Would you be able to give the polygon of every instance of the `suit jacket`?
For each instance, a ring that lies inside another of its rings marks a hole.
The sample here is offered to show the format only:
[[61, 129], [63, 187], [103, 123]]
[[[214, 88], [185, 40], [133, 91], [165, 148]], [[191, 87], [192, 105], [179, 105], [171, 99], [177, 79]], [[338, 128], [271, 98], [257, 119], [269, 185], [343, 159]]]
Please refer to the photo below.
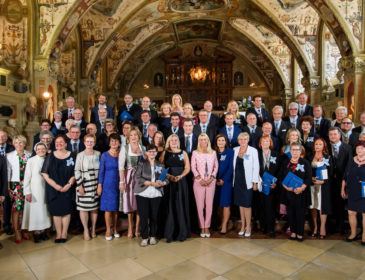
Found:
[[[84, 151], [86, 147], [85, 146], [81, 138], [80, 140], [78, 150], [78, 152], [80, 152]], [[71, 140], [67, 142], [67, 145], [66, 150], [73, 152], [72, 149], [72, 147]]]
[[0, 156], [0, 196], [7, 196], [8, 194], [8, 187], [7, 170], [7, 162], [5, 156]]
[[[168, 137], [173, 134], [171, 127], [170, 127], [168, 128], [167, 128], [163, 131], [165, 139], [166, 141]], [[179, 139], [184, 136], [184, 134], [183, 127], [182, 129], [179, 125], [178, 128], [177, 134], [179, 138]]]
[[[192, 144], [191, 148], [192, 146], [190, 153], [188, 153], [189, 158], [191, 158], [191, 155], [193, 151], [197, 149], [198, 141], [198, 137], [197, 135], [193, 133], [192, 136]], [[180, 142], [180, 148], [185, 151], [186, 151], [185, 141], [185, 137], [183, 133], [182, 137], [179, 138]]]
[[59, 130], [58, 128], [57, 130], [57, 128], [54, 122], [52, 122], [51, 130], [50, 130], [53, 134], [55, 136], [60, 134], [64, 134], [66, 133], [66, 129], [64, 125], [61, 125]]
[[[298, 116], [295, 127], [297, 129], [301, 128], [300, 127], [300, 117]], [[290, 128], [292, 128], [289, 116], [286, 117], [282, 119], [287, 122], [288, 122]]]
[[333, 173], [334, 179], [337, 183], [341, 183], [347, 165], [349, 161], [352, 157], [352, 148], [351, 146], [347, 144], [342, 142], [339, 148], [339, 152], [337, 158], [334, 157], [331, 145], [328, 146], [329, 151], [331, 156], [333, 160], [334, 167], [334, 171]]
[[[146, 137], [142, 137], [142, 145], [146, 147], [150, 144], [149, 137], [150, 136]], [[151, 138], [151, 142], [152, 144], [152, 140]]]
[[275, 123], [274, 121], [271, 122], [273, 127], [272, 134], [273, 135], [277, 137], [278, 137], [279, 141], [279, 149], [280, 151], [281, 147], [285, 145], [286, 140], [286, 136], [287, 132], [291, 127], [290, 123], [289, 123], [286, 121], [282, 120], [278, 130], [278, 134], [276, 134], [276, 130]]
[[[273, 142], [273, 150], [274, 150], [278, 152], [279, 152], [281, 147], [280, 146], [280, 142], [279, 140], [276, 136], [270, 135], [270, 137]], [[262, 136], [261, 134], [260, 136], [256, 136], [253, 142], [253, 144], [252, 146], [257, 149], [259, 149], [259, 142]]]
[[[93, 107], [91, 111], [90, 123], [92, 123], [96, 124], [99, 120], [98, 112], [99, 108], [98, 104], [97, 106]], [[114, 118], [114, 111], [112, 107], [108, 106], [106, 106], [107, 112], [107, 118], [115, 119]]]
[[256, 126], [255, 132], [251, 134], [250, 130], [248, 126], [244, 126], [243, 128], [243, 132], [247, 132], [250, 136], [249, 144], [250, 146], [254, 146], [255, 144], [255, 140], [256, 138], [260, 138], [262, 135], [262, 128], [258, 126]]
[[261, 110], [262, 120], [260, 120], [256, 111], [255, 108], [250, 108], [247, 110], [246, 117], [248, 113], [254, 113], [256, 115], [257, 119], [257, 125], [261, 127], [264, 122], [269, 122], [270, 120], [270, 112], [265, 109], [261, 108]]
[[[207, 125], [206, 132], [210, 140], [212, 146], [213, 145], [215, 136], [216, 136], [216, 127]], [[193, 133], [199, 136], [202, 133], [200, 124], [196, 124], [193, 129]]]
[[[65, 125], [65, 123], [68, 119], [68, 108], [62, 111], [62, 124]], [[76, 109], [75, 107], [74, 110]]]
[[362, 132], [362, 126], [361, 125], [357, 127], [352, 130], [354, 132], [361, 134]]
[[138, 125], [139, 121], [138, 120], [139, 113], [141, 112], [141, 108], [138, 104], [134, 104], [133, 102], [133, 104], [129, 110], [127, 110], [127, 106], [125, 104], [120, 107], [118, 111], [117, 122], [119, 131], [122, 132], [122, 122], [120, 119], [121, 114], [125, 111], [127, 111], [132, 115], [134, 119], [132, 120], [135, 125]]
[[329, 142], [329, 128], [331, 127], [331, 123], [330, 120], [326, 119], [322, 117], [319, 127], [317, 129], [315, 124], [313, 125], [315, 128], [317, 134], [327, 142]]
[[11, 152], [15, 150], [14, 146], [6, 143], [5, 146], [6, 144], [5, 148], [5, 152], [4, 150], [5, 154], [2, 156], [6, 156], [6, 154]]
[[[241, 114], [239, 118], [236, 118], [236, 122], [235, 120], [234, 125], [236, 125], [242, 130], [245, 125], [247, 125], [247, 123], [244, 116], [242, 115]], [[221, 128], [225, 126], [226, 125], [225, 120], [225, 114], [223, 114], [220, 119], [220, 123], [219, 127]]]
[[[259, 178], [259, 172], [260, 170], [258, 158], [258, 153], [256, 149], [250, 146], [249, 145], [245, 154], [247, 158], [248, 159], [244, 158], [244, 169], [247, 188], [248, 189], [252, 189], [253, 185], [253, 183], [259, 183], [260, 179]], [[240, 147], [235, 147], [234, 149], [233, 166], [233, 183], [234, 181], [236, 169], [236, 161], [239, 153]]]
[[229, 148], [231, 148], [231, 149], [237, 146], [238, 146], [238, 142], [237, 138], [240, 133], [242, 132], [241, 128], [240, 128], [236, 125], [234, 125], [233, 128], [233, 136], [231, 140], [231, 142], [228, 137], [228, 133], [226, 127], [227, 126], [222, 127], [219, 131], [219, 133], [225, 135], [227, 139]]
[[267, 172], [274, 176], [275, 177], [277, 177], [280, 169], [281, 164], [280, 159], [281, 161], [281, 157], [279, 153], [280, 152], [274, 151], [276, 150], [271, 150], [269, 169], [265, 169], [264, 164], [264, 160], [263, 153], [261, 149], [259, 149], [258, 152], [258, 156], [260, 167], [260, 176], [262, 177], [265, 172]]
[[217, 131], [218, 130], [219, 124], [220, 121], [218, 116], [215, 114], [211, 113], [208, 123], [208, 125], [210, 125], [216, 127]]
[[[157, 125], [158, 119], [158, 113], [154, 110], [150, 110], [151, 115], [151, 119], [150, 122], [152, 123], [156, 123]], [[139, 125], [142, 124], [141, 115], [141, 114], [143, 111], [142, 107], [141, 109], [137, 114], [138, 123]]]
[[81, 134], [80, 139], [83, 140], [83, 138], [86, 134], [86, 127], [88, 124], [86, 121], [82, 120], [80, 124], [80, 126]]
[[[360, 134], [356, 132], [352, 131], [351, 135], [350, 135], [348, 143], [352, 148], [353, 150], [355, 146], [357, 141], [358, 141]], [[344, 142], [344, 138], [346, 137], [342, 136], [342, 142]]]
[[105, 133], [105, 125], [103, 130], [102, 131], [102, 127], [99, 120], [97, 123], [96, 121], [96, 125], [97, 131], [96, 136], [98, 136], [102, 134], [103, 133]]
[[308, 105], [307, 103], [303, 114], [301, 116], [299, 113], [300, 110], [298, 108], [298, 116], [301, 117], [306, 116], [308, 115], [313, 117], [313, 107]]
[[[147, 181], [151, 181], [152, 178], [151, 167], [149, 160], [144, 160], [139, 162], [136, 170], [135, 177], [136, 182], [134, 186], [134, 193], [138, 194], [142, 192], [148, 188], [149, 187], [143, 184]], [[155, 182], [161, 174], [164, 169], [165, 171], [165, 165], [156, 160], [155, 161]], [[159, 187], [155, 189], [159, 191], [163, 194], [163, 187]], [[167, 176], [166, 177], [164, 181], [164, 182], [169, 183]]]
[[313, 152], [314, 142], [317, 139], [321, 137], [314, 131], [314, 127], [313, 126], [308, 136], [306, 141], [304, 141], [304, 137], [303, 132], [304, 131], [300, 130], [301, 134], [301, 138], [302, 140], [303, 146], [305, 149], [306, 154], [305, 158], [308, 159], [310, 158]]

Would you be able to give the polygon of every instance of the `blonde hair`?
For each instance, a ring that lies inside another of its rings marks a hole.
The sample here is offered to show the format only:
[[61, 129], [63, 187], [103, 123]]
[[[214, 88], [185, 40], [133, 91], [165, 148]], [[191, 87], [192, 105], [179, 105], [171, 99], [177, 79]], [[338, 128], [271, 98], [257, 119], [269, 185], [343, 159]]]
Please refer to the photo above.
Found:
[[132, 132], [136, 132], [138, 137], [139, 137], [138, 141], [140, 141], [142, 137], [142, 133], [140, 131], [137, 127], [132, 126], [128, 133], [127, 132], [126, 138], [128, 143], [130, 143], [129, 139]]
[[165, 104], [164, 102], [161, 106], [161, 116], [165, 116], [164, 115], [163, 111], [164, 107], [168, 107], [171, 114], [172, 110], [172, 108], [170, 103], [165, 102]]
[[176, 108], [174, 102], [174, 100], [176, 97], [179, 98], [180, 102], [179, 103], [180, 108], [177, 109], [179, 109], [183, 107], [183, 102], [182, 98], [179, 94], [175, 94], [172, 96], [171, 103], [172, 103], [171, 106], [172, 110], [175, 110]]
[[172, 134], [167, 138], [165, 147], [165, 151], [167, 151], [171, 150], [170, 145], [170, 140], [174, 137], [176, 137], [178, 141], [178, 149], [180, 149], [180, 140], [178, 136], [179, 135], [173, 134]]
[[299, 130], [295, 128], [291, 128], [287, 131], [286, 138], [286, 145], [289, 145], [289, 141], [290, 135], [291, 133], [296, 132], [298, 136], [298, 140], [296, 142], [302, 143], [301, 134]]
[[207, 134], [203, 133], [201, 133], [198, 138], [198, 142], [197, 149], [196, 149], [198, 153], [203, 153], [203, 151], [200, 145], [200, 141], [202, 138], [206, 138], [208, 140], [207, 149], [207, 153], [211, 153], [213, 152], [213, 148], [212, 150], [210, 140]]
[[249, 142], [250, 140], [250, 135], [246, 132], [242, 132], [238, 135], [237, 140], [237, 142], [240, 138], [247, 137], [248, 139]]
[[17, 142], [17, 140], [21, 142], [25, 145], [27, 145], [27, 140], [25, 136], [21, 135], [17, 135], [13, 138], [12, 142], [14, 146], [15, 142], [16, 140]]
[[232, 100], [228, 102], [227, 108], [226, 112], [229, 113], [227, 112], [231, 112], [231, 107], [232, 103], [236, 103], [237, 105], [237, 111], [235, 115], [236, 115], [236, 118], [240, 118], [239, 109], [238, 103], [236, 101]]
[[[183, 106], [183, 110], [186, 106], [187, 107], [191, 110], [191, 115], [194, 116], [194, 110], [192, 105], [190, 104], [192, 103], [185, 103]], [[184, 112], [183, 113], [184, 115]]]
[[68, 119], [65, 123], [65, 125], [66, 129], [70, 129], [70, 128], [74, 123], [75, 125], [75, 121], [72, 119]]

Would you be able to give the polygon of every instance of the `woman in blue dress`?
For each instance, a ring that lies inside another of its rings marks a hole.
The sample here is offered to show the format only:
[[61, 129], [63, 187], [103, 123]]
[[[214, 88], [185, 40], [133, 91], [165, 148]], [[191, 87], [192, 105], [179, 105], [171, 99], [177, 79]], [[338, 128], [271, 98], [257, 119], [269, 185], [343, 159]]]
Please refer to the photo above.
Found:
[[234, 155], [233, 150], [228, 148], [228, 143], [226, 137], [222, 134], [218, 134], [215, 139], [215, 149], [217, 153], [218, 157], [219, 167], [217, 179], [217, 184], [215, 195], [215, 199], [218, 206], [223, 208], [223, 214], [220, 234], [222, 235], [226, 234], [227, 230], [227, 225], [230, 215], [230, 209], [232, 193], [232, 185], [233, 163], [233, 157]]
[[118, 166], [119, 150], [121, 142], [121, 139], [119, 135], [114, 133], [109, 136], [109, 143], [110, 149], [102, 154], [100, 161], [99, 177], [98, 182], [98, 187], [97, 192], [100, 197], [100, 210], [105, 212], [105, 216], [106, 230], [105, 239], [109, 241], [112, 240], [111, 226], [111, 222], [113, 219], [113, 231], [115, 239], [120, 237], [117, 231], [117, 224], [119, 205], [119, 171]]

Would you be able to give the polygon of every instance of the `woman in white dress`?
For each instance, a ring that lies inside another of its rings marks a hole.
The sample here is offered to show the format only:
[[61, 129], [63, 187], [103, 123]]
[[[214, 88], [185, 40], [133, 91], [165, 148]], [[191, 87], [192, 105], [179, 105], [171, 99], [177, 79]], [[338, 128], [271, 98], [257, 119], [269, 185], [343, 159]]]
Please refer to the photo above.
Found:
[[41, 171], [48, 149], [45, 143], [40, 142], [35, 145], [34, 149], [36, 153], [36, 155], [30, 158], [27, 163], [24, 179], [24, 187], [25, 203], [22, 224], [22, 229], [30, 231], [34, 231], [34, 242], [37, 243], [43, 240], [47, 240], [49, 239], [44, 230], [51, 226], [51, 218], [47, 207], [45, 189], [45, 182], [43, 176], [41, 175]]

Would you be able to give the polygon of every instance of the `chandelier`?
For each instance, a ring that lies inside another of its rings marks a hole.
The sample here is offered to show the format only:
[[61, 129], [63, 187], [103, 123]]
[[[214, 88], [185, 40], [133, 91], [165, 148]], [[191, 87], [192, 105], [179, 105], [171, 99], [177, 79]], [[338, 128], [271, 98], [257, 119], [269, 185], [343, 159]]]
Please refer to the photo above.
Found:
[[190, 76], [192, 81], [199, 81], [204, 82], [206, 79], [207, 75], [209, 75], [209, 70], [203, 67], [199, 66], [194, 66], [189, 70], [189, 74]]

